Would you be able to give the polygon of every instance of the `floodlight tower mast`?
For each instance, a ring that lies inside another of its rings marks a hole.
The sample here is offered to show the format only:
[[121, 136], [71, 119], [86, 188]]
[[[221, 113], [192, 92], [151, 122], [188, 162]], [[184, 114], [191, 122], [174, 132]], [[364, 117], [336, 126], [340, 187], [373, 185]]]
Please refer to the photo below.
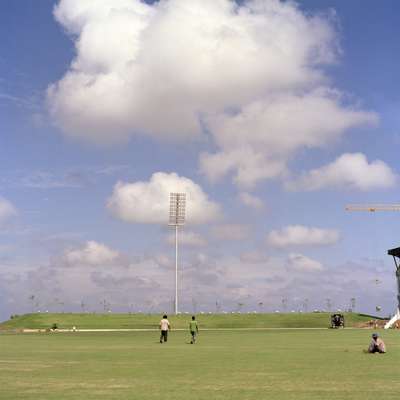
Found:
[[170, 193], [170, 206], [169, 221], [169, 225], [175, 227], [175, 315], [179, 314], [178, 313], [178, 227], [185, 224], [186, 193]]

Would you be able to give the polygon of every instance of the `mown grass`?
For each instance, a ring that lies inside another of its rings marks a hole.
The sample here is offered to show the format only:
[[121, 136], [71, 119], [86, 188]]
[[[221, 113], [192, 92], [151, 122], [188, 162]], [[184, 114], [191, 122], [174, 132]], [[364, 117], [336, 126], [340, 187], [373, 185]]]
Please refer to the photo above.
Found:
[[148, 399], [180, 400], [189, 398], [199, 400], [254, 400], [265, 399], [288, 400], [339, 399], [344, 400], [397, 399], [400, 388], [398, 360], [400, 356], [400, 339], [397, 331], [381, 331], [389, 352], [384, 355], [369, 355], [362, 352], [370, 340], [371, 330], [325, 330], [238, 331], [201, 331], [196, 345], [190, 345], [187, 332], [172, 331], [168, 343], [159, 345], [157, 332], [120, 332], [13, 334], [0, 333], [0, 399], [36, 399], [45, 400], [100, 399], [117, 400]]
[[[29, 328], [34, 329], [44, 329], [49, 328], [56, 322], [59, 328], [70, 329], [73, 325], [80, 329], [94, 329], [107, 328], [112, 329], [147, 328], [157, 328], [161, 315], [131, 314], [84, 314], [64, 313], [60, 314], [42, 313], [34, 313], [21, 316], [0, 324], [0, 330]], [[199, 314], [198, 318], [204, 328], [271, 328], [328, 327], [330, 323], [330, 314], [326, 313], [284, 313], [262, 314]], [[354, 313], [345, 313], [346, 326], [355, 326], [372, 318], [372, 317]], [[174, 328], [186, 328], [191, 315], [172, 315], [169, 319]]]

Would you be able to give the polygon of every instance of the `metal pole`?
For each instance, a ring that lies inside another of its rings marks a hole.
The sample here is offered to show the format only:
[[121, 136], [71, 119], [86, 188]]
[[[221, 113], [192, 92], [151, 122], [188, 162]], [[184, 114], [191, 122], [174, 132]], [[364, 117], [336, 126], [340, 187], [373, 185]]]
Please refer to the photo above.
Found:
[[175, 315], [179, 314], [178, 313], [178, 225], [175, 225], [175, 250], [176, 255], [175, 260]]
[[185, 193], [170, 193], [170, 206], [169, 225], [175, 227], [175, 303], [175, 315], [177, 315], [179, 311], [178, 294], [178, 233], [179, 225], [184, 225], [185, 221], [185, 205], [186, 197]]

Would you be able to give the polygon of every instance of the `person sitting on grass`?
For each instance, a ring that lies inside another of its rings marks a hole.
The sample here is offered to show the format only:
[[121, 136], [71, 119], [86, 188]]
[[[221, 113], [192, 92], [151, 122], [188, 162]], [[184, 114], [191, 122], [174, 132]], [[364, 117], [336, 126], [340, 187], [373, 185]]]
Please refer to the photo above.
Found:
[[373, 333], [372, 336], [372, 340], [368, 348], [368, 353], [386, 353], [386, 348], [385, 344], [381, 338], [379, 337], [377, 333]]
[[189, 327], [191, 335], [191, 342], [189, 343], [193, 344], [195, 343], [197, 334], [198, 334], [198, 324], [195, 318], [195, 316], [192, 316], [192, 319], [189, 324]]
[[170, 324], [167, 318], [167, 315], [163, 315], [163, 317], [160, 322], [159, 327], [161, 332], [160, 339], [160, 343], [167, 342], [168, 338], [168, 332], [171, 328]]

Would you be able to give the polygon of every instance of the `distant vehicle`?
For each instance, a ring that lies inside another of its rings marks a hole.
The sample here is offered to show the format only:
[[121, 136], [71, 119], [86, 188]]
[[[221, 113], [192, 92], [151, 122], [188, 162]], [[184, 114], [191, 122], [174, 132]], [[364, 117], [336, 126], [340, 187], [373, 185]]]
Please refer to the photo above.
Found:
[[331, 315], [331, 328], [340, 328], [340, 327], [344, 328], [345, 326], [345, 322], [343, 314], [337, 313]]

